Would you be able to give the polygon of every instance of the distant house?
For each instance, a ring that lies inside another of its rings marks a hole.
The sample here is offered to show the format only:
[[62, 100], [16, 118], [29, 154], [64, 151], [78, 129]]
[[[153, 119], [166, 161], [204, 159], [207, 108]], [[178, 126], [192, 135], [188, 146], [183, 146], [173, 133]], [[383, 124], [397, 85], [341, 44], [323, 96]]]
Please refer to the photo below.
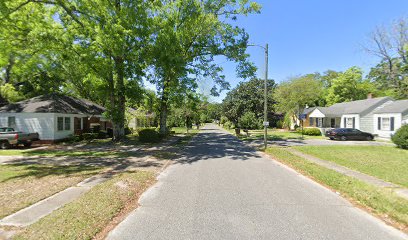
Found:
[[379, 98], [371, 98], [360, 100], [335, 104], [329, 107], [316, 107], [309, 115], [309, 125], [306, 127], [317, 127], [324, 133], [327, 129], [334, 128], [354, 128], [363, 131], [375, 134], [381, 137], [390, 138], [391, 135], [407, 121], [408, 100], [395, 101], [389, 97], [381, 97]]
[[[312, 111], [316, 109], [316, 107], [307, 107], [300, 113], [306, 117], [303, 120], [303, 126], [305, 127], [310, 126], [311, 123], [312, 125], [314, 124], [309, 122], [312, 120], [313, 122], [313, 119], [310, 119], [310, 115]], [[292, 116], [290, 129], [294, 129], [297, 128], [294, 126], [299, 126], [299, 128], [302, 124], [301, 119], [300, 121], [299, 116]]]
[[397, 101], [389, 102], [385, 104], [374, 112], [374, 133], [380, 137], [388, 138], [394, 134], [396, 130], [400, 128], [403, 124], [408, 124], [408, 100], [399, 100]]
[[110, 121], [101, 117], [106, 108], [86, 100], [58, 94], [50, 94], [36, 97], [15, 103], [9, 104], [0, 108], [0, 127], [12, 127], [19, 131], [32, 132], [38, 132], [41, 140], [46, 142], [49, 141], [51, 142], [66, 138], [71, 135], [89, 131], [91, 128], [96, 126], [103, 130], [111, 127]]
[[127, 110], [127, 114], [128, 124], [129, 128], [134, 129], [134, 130], [140, 128], [151, 127], [155, 126], [155, 117], [156, 117], [155, 113], [149, 112], [145, 110], [129, 108]]

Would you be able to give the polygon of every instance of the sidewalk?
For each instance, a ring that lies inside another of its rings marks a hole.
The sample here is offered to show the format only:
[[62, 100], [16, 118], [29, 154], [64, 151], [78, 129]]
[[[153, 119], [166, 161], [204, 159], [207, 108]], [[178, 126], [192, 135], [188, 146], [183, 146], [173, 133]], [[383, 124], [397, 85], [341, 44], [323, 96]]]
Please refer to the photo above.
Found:
[[378, 187], [387, 188], [391, 188], [401, 197], [408, 199], [408, 189], [407, 189], [395, 184], [387, 182], [372, 176], [344, 167], [332, 162], [321, 159], [304, 153], [292, 148], [285, 148], [288, 152], [324, 167], [335, 171], [348, 176], [353, 177], [362, 181]]

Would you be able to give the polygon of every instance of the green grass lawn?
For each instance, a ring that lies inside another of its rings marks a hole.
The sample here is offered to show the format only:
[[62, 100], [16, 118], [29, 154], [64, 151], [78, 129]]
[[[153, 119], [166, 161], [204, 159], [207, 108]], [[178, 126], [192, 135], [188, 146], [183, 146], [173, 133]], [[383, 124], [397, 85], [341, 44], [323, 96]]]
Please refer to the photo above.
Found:
[[9, 164], [7, 165], [0, 165], [0, 218], [4, 217], [54, 194], [60, 191], [72, 186], [89, 177], [103, 170], [102, 168], [87, 166], [57, 166], [34, 164], [27, 164], [13, 165]]
[[14, 149], [10, 150], [0, 150], [0, 156], [33, 156], [56, 157], [64, 157], [62, 156], [69, 157], [125, 157], [129, 156], [129, 154], [125, 152], [113, 151], [91, 151], [93, 150], [87, 151], [65, 150], [26, 150]]
[[[287, 140], [291, 139], [296, 140], [302, 140], [302, 134], [297, 132], [291, 131], [279, 131], [275, 129], [268, 129], [268, 140], [271, 141]], [[246, 134], [246, 133], [241, 130], [241, 134], [239, 138], [245, 141], [251, 141], [259, 139], [263, 139], [264, 135], [264, 130], [250, 130], [249, 132], [250, 136], [248, 138]], [[313, 136], [303, 135], [303, 139], [325, 139], [325, 137], [323, 136]], [[233, 129], [226, 129], [226, 130], [235, 135], [235, 130]]]
[[[91, 239], [108, 225], [114, 217], [121, 213], [125, 214], [137, 207], [138, 198], [149, 186], [155, 182], [154, 173], [145, 171], [138, 171], [134, 172], [129, 172], [118, 175], [107, 181], [96, 186], [76, 200], [53, 212], [39, 221], [31, 225], [18, 234], [12, 239]], [[101, 235], [99, 239], [104, 238]]]
[[[187, 128], [185, 127], [174, 127], [170, 130], [175, 132], [175, 134], [186, 134], [187, 132]], [[198, 128], [197, 130], [195, 126], [193, 128], [188, 130], [188, 133], [195, 134], [199, 132], [200, 131]]]
[[331, 161], [343, 166], [356, 170], [369, 175], [377, 177], [383, 180], [407, 187], [408, 187], [408, 151], [390, 146], [301, 146], [295, 148], [305, 153], [321, 158], [321, 159]]
[[408, 200], [402, 198], [397, 195], [390, 189], [384, 189], [373, 186], [351, 177], [346, 176], [335, 171], [323, 167], [308, 161], [300, 157], [294, 155], [282, 148], [274, 147], [270, 147], [266, 152], [278, 160], [292, 167], [305, 175], [310, 177], [323, 184], [339, 192], [344, 196], [352, 200], [359, 205], [364, 207], [384, 219], [385, 221], [390, 222], [395, 226], [406, 231], [408, 226]]

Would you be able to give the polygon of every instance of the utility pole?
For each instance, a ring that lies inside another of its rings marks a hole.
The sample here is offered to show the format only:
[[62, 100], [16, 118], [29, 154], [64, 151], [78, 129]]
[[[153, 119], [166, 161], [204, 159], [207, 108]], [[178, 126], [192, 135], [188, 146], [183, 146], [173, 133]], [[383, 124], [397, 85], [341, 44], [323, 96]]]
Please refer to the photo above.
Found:
[[255, 46], [264, 49], [265, 53], [265, 66], [264, 93], [264, 120], [263, 124], [264, 128], [264, 148], [266, 151], [267, 145], [267, 129], [269, 125], [269, 124], [267, 116], [267, 90], [268, 72], [268, 44], [265, 45], [265, 47], [260, 45], [251, 44], [247, 46]]
[[267, 90], [268, 72], [268, 44], [266, 44], [265, 49], [265, 72], [264, 91], [264, 148], [266, 151], [267, 147], [267, 131], [269, 123], [268, 124], [267, 111]]

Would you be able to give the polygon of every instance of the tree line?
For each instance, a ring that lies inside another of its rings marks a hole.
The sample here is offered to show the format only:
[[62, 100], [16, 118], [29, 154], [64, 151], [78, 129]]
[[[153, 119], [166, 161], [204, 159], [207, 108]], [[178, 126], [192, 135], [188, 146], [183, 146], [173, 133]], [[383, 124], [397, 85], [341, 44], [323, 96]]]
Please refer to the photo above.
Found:
[[0, 89], [2, 99], [11, 102], [53, 92], [57, 92], [86, 98], [107, 107], [107, 117], [113, 121], [113, 140], [120, 140], [124, 135], [126, 105], [134, 107], [152, 100], [151, 92], [144, 90], [142, 82], [147, 81], [155, 85], [157, 90], [157, 110], [159, 114], [160, 133], [167, 134], [168, 118], [170, 108], [176, 106], [193, 106], [191, 99], [196, 99], [197, 79], [201, 77], [213, 79], [212, 95], [216, 95], [230, 86], [222, 74], [222, 68], [215, 64], [214, 57], [221, 56], [236, 63], [238, 76], [244, 78], [252, 77], [256, 69], [249, 60], [246, 51], [249, 37], [245, 30], [235, 25], [237, 18], [260, 11], [260, 4], [247, 0], [227, 0], [223, 1], [201, 0], [5, 0], [0, 2], [0, 76], [3, 84]]
[[[312, 73], [291, 78], [278, 84], [272, 80], [268, 80], [268, 118], [272, 127], [289, 127], [291, 122], [295, 122], [297, 117], [305, 107], [322, 106], [328, 106], [338, 103], [366, 99], [369, 94], [375, 97], [389, 96], [395, 99], [408, 99], [408, 23], [406, 18], [402, 18], [387, 26], [377, 27], [369, 36], [369, 41], [364, 48], [368, 53], [373, 54], [379, 58], [379, 63], [372, 68], [365, 76], [361, 68], [354, 66], [344, 71], [327, 70], [323, 73]], [[248, 128], [261, 128], [263, 113], [263, 80], [254, 79], [248, 82], [242, 82], [228, 93], [222, 104], [223, 113], [222, 124], [233, 125]]]

